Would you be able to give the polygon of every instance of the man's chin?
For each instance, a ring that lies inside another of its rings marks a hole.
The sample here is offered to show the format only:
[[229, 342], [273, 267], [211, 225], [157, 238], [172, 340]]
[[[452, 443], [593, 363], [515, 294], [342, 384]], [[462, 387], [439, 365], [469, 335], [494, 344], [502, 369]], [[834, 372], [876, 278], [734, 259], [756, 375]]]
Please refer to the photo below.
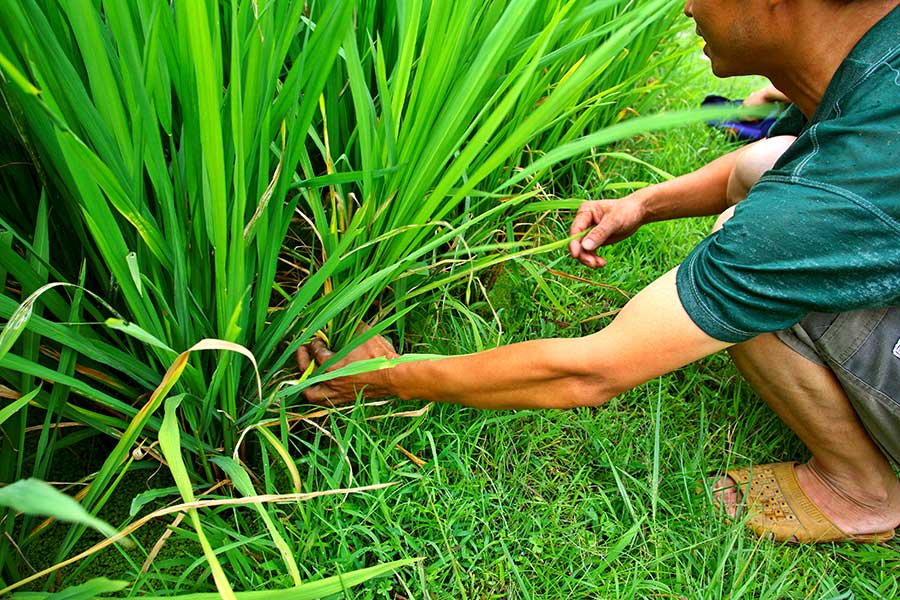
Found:
[[724, 78], [732, 76], [733, 74], [729, 72], [725, 71], [721, 69], [718, 69], [713, 66], [711, 70], [714, 75], [719, 78]]
[[703, 45], [702, 52], [710, 63], [711, 70], [715, 76], [720, 78], [729, 77], [740, 74], [736, 72], [733, 68], [724, 64], [721, 58], [716, 56], [710, 49], [709, 44], [708, 43]]
[[711, 70], [714, 75], [719, 78], [723, 78], [730, 77], [743, 74], [735, 71], [734, 69], [729, 68], [721, 63], [721, 61], [717, 61], [710, 57]]

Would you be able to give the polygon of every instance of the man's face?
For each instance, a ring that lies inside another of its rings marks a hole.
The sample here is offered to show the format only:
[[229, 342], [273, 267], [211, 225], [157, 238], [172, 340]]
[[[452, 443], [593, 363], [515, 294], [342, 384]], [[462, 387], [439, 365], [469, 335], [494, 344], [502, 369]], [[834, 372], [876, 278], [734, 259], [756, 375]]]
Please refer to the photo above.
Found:
[[759, 23], [761, 2], [757, 0], [686, 0], [684, 13], [695, 21], [697, 33], [707, 42], [702, 51], [711, 59], [713, 73], [720, 77], [758, 73], [753, 67], [760, 57], [764, 33]]

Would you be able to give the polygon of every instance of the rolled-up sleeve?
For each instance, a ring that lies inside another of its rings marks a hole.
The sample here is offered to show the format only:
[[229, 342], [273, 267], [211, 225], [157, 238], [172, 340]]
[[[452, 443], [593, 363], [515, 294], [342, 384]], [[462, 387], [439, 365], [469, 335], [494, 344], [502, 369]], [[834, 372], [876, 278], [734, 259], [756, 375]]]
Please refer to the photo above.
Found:
[[797, 322], [810, 312], [841, 312], [870, 307], [900, 305], [900, 227], [894, 217], [868, 202], [841, 190], [806, 182], [782, 181], [774, 177], [758, 183], [721, 230], [702, 241], [678, 268], [677, 285], [680, 301], [694, 323], [711, 336], [722, 341], [738, 343], [762, 333], [783, 329]]

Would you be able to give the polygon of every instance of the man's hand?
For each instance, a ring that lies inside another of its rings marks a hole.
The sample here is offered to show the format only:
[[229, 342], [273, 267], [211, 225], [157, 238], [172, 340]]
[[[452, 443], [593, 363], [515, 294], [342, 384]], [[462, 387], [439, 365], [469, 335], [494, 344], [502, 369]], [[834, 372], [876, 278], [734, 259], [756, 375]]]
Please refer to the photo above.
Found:
[[790, 103], [790, 99], [773, 85], [770, 84], [748, 95], [741, 103], [745, 106], [756, 106], [773, 103]]
[[641, 202], [636, 194], [632, 194], [619, 200], [604, 200], [585, 202], [579, 208], [570, 229], [570, 235], [575, 235], [589, 229], [589, 233], [579, 240], [570, 241], [569, 248], [571, 256], [586, 265], [593, 268], [606, 266], [606, 259], [596, 255], [596, 248], [618, 242], [632, 235], [643, 224], [644, 214]]
[[[351, 376], [336, 378], [311, 387], [303, 392], [307, 401], [318, 404], [335, 406], [354, 402], [360, 392], [367, 398], [378, 398], [389, 395], [386, 379], [387, 369]], [[392, 359], [399, 356], [388, 340], [380, 336], [376, 336], [351, 351], [348, 355], [328, 369], [329, 372], [357, 361], [381, 357]], [[297, 351], [296, 355], [298, 366], [301, 372], [305, 372], [313, 360], [320, 366], [329, 360], [335, 354], [318, 338], [307, 345], [301, 346]]]

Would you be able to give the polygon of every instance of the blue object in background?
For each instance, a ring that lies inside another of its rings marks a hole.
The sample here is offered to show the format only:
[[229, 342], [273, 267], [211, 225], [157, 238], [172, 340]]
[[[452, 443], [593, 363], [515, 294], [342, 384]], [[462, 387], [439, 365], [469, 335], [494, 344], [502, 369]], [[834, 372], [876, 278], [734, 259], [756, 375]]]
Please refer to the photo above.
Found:
[[[762, 119], [744, 121], [736, 120], [710, 121], [708, 125], [724, 131], [742, 141], [754, 141], [765, 138], [769, 130], [778, 118], [778, 111]], [[701, 106], [729, 104], [737, 106], [742, 104], [742, 100], [733, 100], [715, 95], [707, 95]]]

